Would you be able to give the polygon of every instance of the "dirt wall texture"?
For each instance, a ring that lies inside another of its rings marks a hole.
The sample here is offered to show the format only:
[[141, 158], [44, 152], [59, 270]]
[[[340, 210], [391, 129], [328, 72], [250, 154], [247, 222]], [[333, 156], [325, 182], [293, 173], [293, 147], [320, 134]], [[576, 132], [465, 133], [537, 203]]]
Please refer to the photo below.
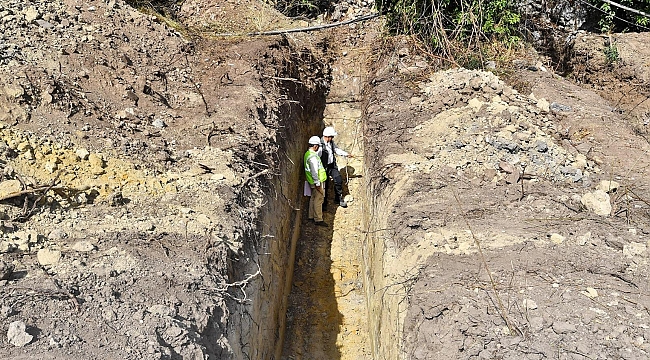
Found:
[[639, 359], [647, 357], [649, 302], [647, 284], [648, 251], [647, 160], [648, 142], [636, 133], [632, 123], [597, 94], [574, 85], [540, 67], [527, 67], [515, 75], [528, 82], [530, 93], [521, 94], [491, 73], [459, 69], [432, 73], [417, 67], [405, 47], [379, 66], [367, 100], [366, 143], [368, 194], [377, 212], [372, 214], [367, 257], [375, 265], [368, 279], [373, 337], [385, 336], [374, 345], [377, 357], [416, 359], [444, 358], [519, 359], [566, 358], [618, 358]]
[[[281, 38], [217, 41], [183, 36], [154, 17], [137, 11], [121, 1], [67, 1], [3, 2], [0, 6], [0, 113], [1, 213], [0, 252], [1, 283], [0, 358], [77, 359], [99, 358], [142, 359], [266, 358], [274, 349], [288, 255], [291, 218], [278, 216], [292, 212], [300, 167], [303, 146], [293, 138], [315, 130], [329, 79], [324, 55], [315, 60], [310, 50]], [[316, 48], [326, 48], [326, 43], [317, 42]]]

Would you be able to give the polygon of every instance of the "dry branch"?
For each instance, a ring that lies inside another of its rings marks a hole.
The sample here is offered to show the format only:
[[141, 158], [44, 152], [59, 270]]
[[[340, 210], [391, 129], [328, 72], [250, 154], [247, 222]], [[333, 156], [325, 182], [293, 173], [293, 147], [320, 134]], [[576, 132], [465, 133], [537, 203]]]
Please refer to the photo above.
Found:
[[264, 32], [255, 32], [244, 34], [225, 33], [215, 34], [215, 36], [259, 36], [278, 35], [290, 33], [315, 31], [335, 27], [351, 24], [357, 22], [369, 20], [377, 17], [380, 15], [378, 13], [363, 16], [353, 19], [341, 22], [334, 23], [315, 26], [302, 28], [294, 28], [290, 29], [276, 30]]

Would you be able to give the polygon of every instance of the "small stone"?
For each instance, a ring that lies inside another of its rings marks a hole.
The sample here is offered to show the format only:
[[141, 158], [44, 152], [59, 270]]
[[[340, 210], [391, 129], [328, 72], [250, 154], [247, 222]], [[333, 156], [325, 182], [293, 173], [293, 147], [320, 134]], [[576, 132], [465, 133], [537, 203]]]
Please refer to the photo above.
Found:
[[524, 309], [529, 310], [534, 310], [538, 308], [536, 302], [530, 299], [524, 299], [523, 301], [523, 305]]
[[514, 173], [515, 172], [515, 168], [514, 165], [504, 161], [501, 161], [499, 164], [499, 169], [504, 172], [508, 174]]
[[90, 164], [91, 168], [91, 172], [95, 175], [100, 175], [104, 173], [105, 172], [104, 167], [105, 167], [105, 163], [103, 159], [100, 155], [93, 153], [89, 155], [88, 160]]
[[530, 323], [531, 327], [534, 331], [540, 331], [544, 329], [544, 319], [541, 317], [534, 317], [530, 319]]
[[197, 222], [198, 222], [203, 225], [210, 225], [212, 222], [209, 217], [204, 214], [199, 214], [196, 218]]
[[215, 181], [219, 181], [225, 179], [225, 176], [222, 174], [213, 174], [211, 177], [211, 179]]
[[573, 107], [565, 105], [556, 102], [552, 102], [550, 105], [550, 109], [553, 111], [558, 112], [562, 112], [571, 111]]
[[115, 311], [113, 309], [109, 308], [106, 308], [102, 310], [102, 318], [107, 321], [114, 321], [117, 319], [117, 315]]
[[642, 243], [634, 242], [629, 243], [623, 246], [623, 254], [628, 257], [640, 256], [644, 254], [645, 254], [647, 249], [646, 244]]
[[37, 258], [40, 264], [43, 265], [53, 265], [58, 263], [61, 257], [61, 252], [57, 250], [44, 249], [40, 249], [37, 254]]
[[51, 23], [47, 21], [43, 20], [36, 20], [36, 23], [43, 28], [48, 29], [50, 29], [54, 27], [55, 26]]
[[354, 201], [354, 197], [351, 195], [347, 195], [344, 197], [344, 201], [349, 204], [353, 203]]
[[14, 268], [14, 264], [3, 261], [5, 260], [0, 260], [0, 280], [8, 280], [11, 276], [13, 272]]
[[0, 253], [8, 253], [14, 250], [15, 250], [16, 246], [13, 242], [6, 241], [2, 241], [1, 243], [0, 241]]
[[176, 316], [176, 310], [170, 307], [164, 305], [158, 304], [152, 306], [148, 308], [148, 312], [154, 315], [156, 315], [162, 317], [172, 317]]
[[422, 98], [418, 97], [414, 97], [410, 98], [409, 102], [414, 105], [421, 104], [422, 102]]
[[29, 6], [24, 12], [25, 19], [27, 22], [31, 22], [41, 17], [37, 10], [34, 6]]
[[583, 170], [587, 167], [587, 160], [585, 155], [581, 154], [577, 154], [576, 156], [576, 160], [572, 165], [576, 168]]
[[86, 240], [76, 242], [73, 246], [72, 249], [79, 252], [88, 252], [92, 251], [96, 249], [96, 246], [90, 242]]
[[14, 314], [14, 309], [10, 306], [5, 305], [1, 307], [0, 308], [0, 320], [2, 320], [6, 319], [10, 316]]
[[11, 194], [14, 194], [19, 192], [22, 191], [22, 185], [19, 180], [8, 180], [0, 182], [0, 198], [5, 197]]
[[570, 323], [566, 322], [554, 322], [552, 326], [553, 331], [557, 334], [563, 334], [572, 333], [577, 331], [576, 326]]
[[583, 235], [578, 237], [577, 241], [579, 245], [583, 246], [587, 244], [587, 243], [591, 243], [591, 239], [592, 235], [591, 232], [588, 232]]
[[536, 106], [541, 110], [544, 112], [549, 112], [550, 110], [550, 105], [548, 101], [542, 98], [538, 100]]
[[24, 322], [20, 321], [15, 321], [10, 323], [7, 335], [8, 342], [17, 347], [22, 347], [28, 344], [33, 340], [33, 336], [26, 332], [26, 326]]
[[597, 185], [596, 189], [599, 190], [609, 193], [615, 192], [620, 186], [619, 182], [613, 181], [603, 180]]
[[167, 124], [161, 119], [156, 119], [152, 122], [152, 126], [156, 127], [161, 129], [167, 126]]
[[587, 193], [581, 197], [581, 203], [589, 210], [597, 214], [603, 216], [609, 216], [611, 212], [611, 206], [610, 199], [609, 195], [605, 192], [601, 190], [597, 190], [592, 193]]
[[587, 287], [584, 293], [585, 293], [586, 296], [590, 298], [594, 298], [598, 297], [598, 292], [594, 288], [588, 287]]
[[46, 170], [50, 173], [54, 173], [58, 168], [57, 164], [53, 162], [47, 162], [44, 166], [45, 170]]
[[87, 160], [90, 154], [88, 150], [82, 148], [76, 150], [75, 153], [81, 160]]
[[67, 237], [68, 236], [66, 232], [62, 229], [60, 228], [58, 228], [53, 230], [47, 235], [48, 239], [56, 241], [59, 241]]
[[550, 235], [550, 241], [555, 244], [559, 244], [563, 243], [566, 238], [560, 234], [554, 233]]

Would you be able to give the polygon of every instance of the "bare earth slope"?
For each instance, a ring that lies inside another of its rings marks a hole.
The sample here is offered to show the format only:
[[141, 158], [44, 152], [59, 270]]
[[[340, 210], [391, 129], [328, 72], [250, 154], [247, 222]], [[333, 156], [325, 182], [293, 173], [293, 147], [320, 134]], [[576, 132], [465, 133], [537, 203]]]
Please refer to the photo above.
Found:
[[[300, 231], [301, 159], [307, 137], [320, 133], [325, 121], [347, 134], [339, 138], [348, 149], [363, 148], [364, 155], [350, 164], [359, 172], [347, 186], [353, 186], [351, 207], [326, 214], [335, 229], [316, 233], [306, 226], [305, 236], [324, 236], [321, 250], [298, 246], [298, 261], [324, 266], [318, 269], [330, 297], [328, 324], [309, 314], [305, 319], [328, 330], [327, 349], [300, 342], [298, 351], [287, 344], [284, 355], [309, 359], [328, 355], [399, 359], [465, 358], [470, 359], [647, 359], [650, 330], [648, 266], [650, 222], [647, 125], [647, 68], [643, 34], [616, 35], [622, 57], [614, 65], [600, 58], [602, 39], [586, 38], [575, 54], [594, 60], [573, 74], [588, 90], [549, 72], [520, 69], [512, 78], [527, 85], [525, 94], [516, 91], [492, 73], [457, 69], [435, 72], [399, 43], [373, 38], [374, 52], [356, 44], [363, 27], [347, 26], [348, 43], [338, 45], [335, 34], [212, 38], [214, 32], [234, 33], [303, 26], [256, 2], [185, 1], [178, 18], [197, 32], [183, 36], [156, 18], [133, 9], [121, 1], [7, 1], [0, 5], [0, 359], [268, 359], [282, 349], [279, 328], [283, 322], [300, 323], [291, 311], [285, 315], [292, 261], [289, 239]], [[367, 320], [351, 316], [354, 306], [333, 307], [351, 290], [357, 302], [367, 301]], [[359, 258], [348, 272], [330, 267], [344, 252]], [[325, 104], [333, 63], [340, 87]], [[315, 283], [301, 271], [298, 290], [308, 292]], [[351, 59], [368, 60], [371, 71], [359, 74]], [[323, 337], [300, 327], [297, 340]], [[339, 63], [332, 62], [330, 50], [338, 51]], [[362, 10], [348, 6], [348, 17]], [[330, 280], [336, 274], [346, 287]]]
[[[261, 227], [260, 208], [264, 202], [263, 181], [286, 170], [277, 168], [277, 150], [291, 126], [278, 130], [277, 108], [282, 97], [291, 108], [298, 92], [280, 94], [276, 78], [321, 71], [318, 65], [301, 66], [300, 51], [292, 52], [276, 39], [210, 42], [184, 38], [154, 17], [137, 12], [121, 1], [67, 1], [1, 2], [0, 9], [0, 161], [2, 165], [0, 219], [0, 264], [2, 268], [0, 292], [0, 358], [113, 359], [186, 359], [227, 358], [242, 351], [241, 326], [235, 335], [231, 305], [249, 304], [255, 290], [244, 291], [246, 283], [261, 280], [249, 240], [263, 230], [273, 235], [273, 226]], [[305, 116], [300, 111], [315, 111], [317, 103], [292, 112], [293, 117]], [[273, 197], [292, 195], [275, 188]], [[302, 90], [313, 84], [306, 78], [300, 82]], [[327, 75], [311, 76], [324, 84]], [[276, 280], [269, 274], [264, 281]]]
[[367, 194], [378, 211], [369, 217], [370, 260], [384, 276], [374, 276], [369, 297], [375, 301], [375, 332], [385, 334], [404, 331], [398, 338], [382, 337], [376, 344], [376, 354], [394, 358], [420, 359], [443, 358], [474, 359], [610, 358], [647, 359], [649, 307], [647, 234], [650, 230], [648, 214], [648, 142], [636, 134], [629, 121], [595, 93], [580, 88], [547, 72], [523, 71], [516, 75], [531, 84], [531, 94], [520, 94], [491, 74], [460, 69], [435, 73], [426, 78], [413, 67], [407, 73], [409, 57], [378, 67], [367, 108], [366, 153], [370, 175]]

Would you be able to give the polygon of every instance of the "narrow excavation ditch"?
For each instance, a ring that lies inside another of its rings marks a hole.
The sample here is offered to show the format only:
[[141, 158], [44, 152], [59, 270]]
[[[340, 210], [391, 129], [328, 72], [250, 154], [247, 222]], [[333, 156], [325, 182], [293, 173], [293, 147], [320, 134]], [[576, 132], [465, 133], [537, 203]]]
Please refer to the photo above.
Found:
[[[368, 290], [383, 274], [380, 246], [376, 246], [367, 225], [372, 223], [373, 205], [364, 200], [369, 196], [363, 148], [362, 89], [366, 77], [365, 58], [370, 51], [350, 45], [347, 49], [339, 49], [348, 56], [339, 57], [331, 64], [332, 80], [329, 88], [305, 86], [298, 82], [282, 82], [281, 95], [288, 99], [277, 111], [277, 116], [283, 120], [284, 127], [278, 137], [280, 162], [279, 175], [271, 180], [258, 231], [246, 252], [252, 259], [243, 266], [239, 261], [232, 264], [235, 278], [244, 278], [259, 271], [261, 275], [253, 280], [248, 288], [248, 303], [231, 303], [232, 312], [245, 315], [231, 319], [227, 331], [234, 358], [263, 359], [375, 359], [377, 348], [388, 349], [397, 346], [398, 326], [394, 326], [398, 314], [383, 314], [393, 310], [392, 303], [400, 299], [390, 299], [390, 304], [384, 304], [385, 299]], [[306, 148], [306, 140], [312, 135], [320, 135], [324, 126], [334, 126], [339, 134], [335, 140], [338, 146], [352, 154], [354, 158], [337, 158], [344, 181], [344, 193], [351, 204], [346, 208], [333, 206], [333, 194], [328, 194], [330, 205], [323, 216], [330, 227], [320, 229], [306, 220], [308, 198], [303, 196], [304, 169], [301, 161]], [[299, 78], [298, 63], [294, 63], [282, 77]]]
[[[288, 300], [286, 331], [282, 348], [277, 350], [276, 355], [283, 359], [372, 359], [369, 337], [362, 250], [364, 202], [363, 197], [363, 155], [361, 86], [365, 72], [362, 56], [363, 52], [346, 49], [347, 57], [340, 57], [332, 65], [332, 83], [323, 115], [322, 126], [333, 126], [339, 134], [335, 139], [338, 146], [356, 157], [352, 158], [339, 157], [337, 161], [344, 181], [344, 192], [350, 205], [344, 209], [333, 204], [333, 194], [328, 192], [328, 210], [324, 214], [324, 220], [330, 227], [320, 228], [307, 221], [305, 211], [301, 215], [302, 229], [296, 245], [294, 277]], [[308, 198], [304, 198], [301, 209], [307, 209]], [[320, 132], [308, 135], [320, 135]]]

